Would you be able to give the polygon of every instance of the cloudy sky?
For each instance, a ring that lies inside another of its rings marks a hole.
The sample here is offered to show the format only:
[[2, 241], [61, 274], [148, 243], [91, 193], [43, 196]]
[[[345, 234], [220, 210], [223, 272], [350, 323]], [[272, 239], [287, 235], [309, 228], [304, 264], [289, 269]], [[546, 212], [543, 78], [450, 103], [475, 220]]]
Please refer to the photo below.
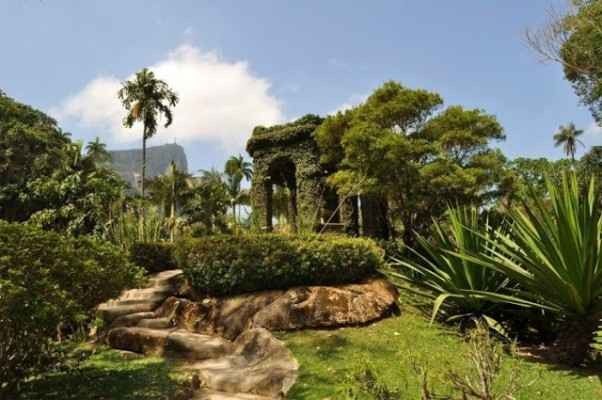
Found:
[[50, 113], [74, 138], [87, 141], [98, 135], [114, 149], [140, 146], [140, 128], [129, 130], [121, 128], [122, 110], [115, 94], [121, 83], [143, 67], [150, 67], [181, 95], [173, 125], [152, 139], [153, 145], [176, 141], [185, 147], [192, 170], [221, 167], [229, 154], [244, 153], [244, 145], [253, 127], [287, 121], [308, 113], [324, 114], [359, 103], [383, 81], [393, 79], [411, 87], [438, 91], [447, 103], [481, 108], [496, 115], [505, 128], [508, 139], [499, 146], [510, 156], [561, 157], [561, 150], [554, 148], [551, 136], [559, 125], [572, 121], [588, 132], [584, 141], [589, 145], [602, 144], [602, 134], [564, 80], [559, 66], [542, 64], [523, 42], [523, 30], [544, 23], [549, 6], [562, 0], [512, 0], [496, 1], [474, 0], [379, 0], [367, 2], [338, 0], [204, 0], [153, 1], [149, 0], [0, 0], [0, 88], [13, 97]]

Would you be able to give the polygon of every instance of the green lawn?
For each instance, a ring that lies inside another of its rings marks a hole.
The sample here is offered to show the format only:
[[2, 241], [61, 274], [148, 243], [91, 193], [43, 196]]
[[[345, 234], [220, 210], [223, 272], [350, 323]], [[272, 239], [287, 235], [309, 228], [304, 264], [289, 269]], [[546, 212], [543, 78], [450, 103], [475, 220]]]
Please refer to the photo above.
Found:
[[[301, 364], [300, 375], [288, 398], [295, 399], [313, 399], [336, 398], [342, 389], [355, 382], [354, 374], [369, 366], [389, 388], [400, 390], [402, 399], [418, 399], [420, 378], [416, 366], [428, 367], [432, 387], [445, 394], [447, 387], [443, 377], [448, 367], [461, 369], [468, 346], [453, 330], [431, 325], [421, 316], [408, 312], [398, 317], [390, 318], [367, 327], [320, 331], [304, 331], [276, 334], [286, 342]], [[86, 361], [77, 373], [59, 373], [49, 374], [27, 385], [23, 398], [27, 400], [44, 399], [77, 399], [116, 400], [135, 399], [140, 400], [171, 399], [184, 378], [175, 372], [174, 364], [161, 358], [125, 359], [115, 351], [103, 349]], [[501, 380], [507, 379], [510, 370], [516, 370], [522, 383], [531, 384], [518, 393], [517, 399], [576, 400], [602, 399], [601, 375], [593, 372], [577, 372], [506, 357]]]
[[25, 400], [93, 400], [165, 400], [172, 399], [181, 387], [184, 377], [175, 371], [174, 365], [167, 360], [157, 357], [129, 359], [123, 357], [119, 352], [104, 348], [100, 348], [97, 353], [88, 358], [78, 369], [72, 370], [67, 373], [51, 373], [31, 382], [27, 385], [21, 398]]
[[[296, 356], [301, 366], [300, 376], [289, 397], [293, 399], [321, 399], [334, 396], [348, 385], [355, 382], [354, 376], [364, 368], [370, 367], [387, 387], [401, 392], [403, 399], [420, 399], [420, 375], [417, 367], [427, 367], [433, 388], [445, 395], [447, 386], [443, 377], [449, 367], [460, 370], [469, 347], [454, 331], [431, 325], [422, 317], [408, 312], [398, 317], [387, 319], [370, 326], [361, 328], [347, 328], [329, 331], [304, 331], [279, 334]], [[511, 370], [517, 370], [519, 381], [528, 386], [516, 394], [518, 399], [575, 400], [602, 399], [602, 373], [569, 371], [546, 365], [507, 357], [504, 361], [501, 381], [507, 381]]]

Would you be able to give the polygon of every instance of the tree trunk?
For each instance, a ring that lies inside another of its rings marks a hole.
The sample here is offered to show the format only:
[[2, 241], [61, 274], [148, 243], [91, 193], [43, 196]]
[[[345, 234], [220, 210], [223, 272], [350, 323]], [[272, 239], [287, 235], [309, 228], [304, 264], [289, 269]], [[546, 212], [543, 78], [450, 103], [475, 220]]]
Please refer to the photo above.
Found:
[[173, 243], [175, 240], [176, 216], [175, 218], [176, 212], [175, 190], [175, 182], [172, 188], [172, 197], [170, 215], [171, 226], [170, 235], [170, 241]]
[[238, 226], [236, 216], [236, 204], [234, 200], [231, 200], [231, 204], [232, 208], [233, 218], [235, 233], [239, 232], [238, 231]]
[[140, 240], [144, 242], [146, 237], [145, 234], [145, 184], [146, 162], [146, 128], [145, 126], [143, 135], [142, 154], [141, 184], [141, 193], [142, 201], [141, 205], [140, 224]]
[[566, 363], [572, 366], [578, 366], [584, 363], [591, 349], [591, 345], [593, 341], [594, 331], [598, 328], [600, 314], [596, 316], [584, 317], [580, 319], [576, 319], [565, 321], [562, 325], [559, 333], [553, 345], [553, 350], [559, 362]]

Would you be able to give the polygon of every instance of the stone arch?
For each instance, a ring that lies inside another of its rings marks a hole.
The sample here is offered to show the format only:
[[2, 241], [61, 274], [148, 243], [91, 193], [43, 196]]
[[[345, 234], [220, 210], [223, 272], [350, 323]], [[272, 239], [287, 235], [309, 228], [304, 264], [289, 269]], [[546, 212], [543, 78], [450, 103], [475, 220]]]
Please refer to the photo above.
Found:
[[269, 128], [261, 127], [255, 128], [247, 144], [247, 150], [253, 159], [254, 171], [251, 192], [251, 203], [256, 223], [265, 231], [272, 231], [274, 212], [274, 185], [285, 187], [290, 191], [288, 210], [289, 222], [293, 230], [320, 230], [327, 228], [355, 235], [362, 233], [372, 236], [386, 237], [387, 233], [380, 229], [383, 221], [375, 208], [378, 204], [367, 199], [351, 198], [341, 201], [333, 189], [326, 184], [327, 171], [321, 163], [319, 150], [312, 134], [322, 121], [320, 117], [309, 115], [289, 124], [277, 125]]

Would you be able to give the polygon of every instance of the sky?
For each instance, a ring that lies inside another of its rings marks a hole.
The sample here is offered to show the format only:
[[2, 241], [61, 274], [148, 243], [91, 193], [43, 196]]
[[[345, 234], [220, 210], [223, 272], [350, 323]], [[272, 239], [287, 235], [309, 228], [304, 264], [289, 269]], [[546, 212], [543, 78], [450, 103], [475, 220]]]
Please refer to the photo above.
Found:
[[122, 82], [142, 68], [149, 67], [181, 95], [172, 127], [158, 132], [149, 145], [177, 142], [185, 147], [191, 172], [212, 167], [221, 168], [230, 154], [246, 154], [244, 146], [254, 126], [290, 121], [310, 112], [323, 115], [358, 104], [385, 80], [395, 80], [408, 87], [427, 89], [442, 94], [446, 105], [458, 104], [495, 114], [504, 127], [507, 139], [497, 145], [511, 158], [522, 156], [560, 158], [563, 150], [554, 147], [552, 137], [558, 126], [572, 121], [585, 132], [583, 153], [591, 145], [602, 145], [602, 132], [565, 80], [559, 65], [542, 63], [525, 44], [524, 30], [545, 23], [547, 10], [562, 0], [388, 0], [361, 1], [337, 0], [180, 0], [176, 1], [140, 0], [0, 0], [0, 88], [13, 98], [39, 108], [57, 119], [61, 127], [76, 139], [86, 141], [98, 136], [112, 149], [139, 148], [142, 128], [124, 129], [121, 125], [123, 111], [115, 94]]

